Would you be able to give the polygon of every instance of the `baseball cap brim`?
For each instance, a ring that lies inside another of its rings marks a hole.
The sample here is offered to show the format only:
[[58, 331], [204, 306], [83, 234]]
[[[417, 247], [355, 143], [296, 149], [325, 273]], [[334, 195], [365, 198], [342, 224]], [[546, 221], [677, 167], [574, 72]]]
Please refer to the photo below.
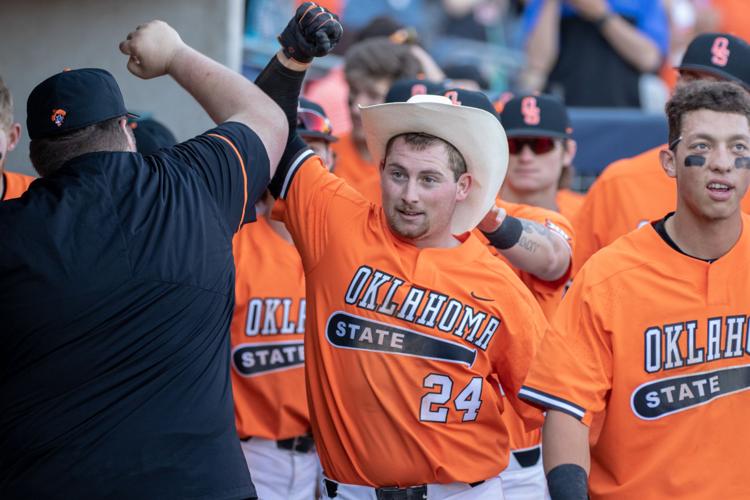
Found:
[[562, 138], [566, 138], [570, 137], [570, 134], [562, 133], [558, 131], [549, 130], [545, 130], [525, 128], [521, 128], [517, 129], [506, 129], [506, 133], [507, 137], [545, 137]]
[[673, 68], [679, 71], [682, 70], [697, 71], [710, 74], [726, 80], [738, 83], [746, 88], [750, 88], [745, 81], [732, 74], [715, 67], [697, 64], [682, 64]]
[[391, 138], [406, 133], [424, 133], [440, 138], [454, 146], [462, 155], [466, 163], [467, 171], [472, 177], [472, 184], [467, 199], [457, 203], [451, 223], [451, 233], [462, 234], [475, 228], [494, 204], [498, 192], [505, 178], [508, 162], [508, 146], [505, 131], [496, 116], [484, 110], [467, 106], [454, 105], [446, 96], [414, 95], [409, 101], [374, 105], [360, 108], [366, 141], [375, 164], [380, 164], [385, 154], [386, 145]]

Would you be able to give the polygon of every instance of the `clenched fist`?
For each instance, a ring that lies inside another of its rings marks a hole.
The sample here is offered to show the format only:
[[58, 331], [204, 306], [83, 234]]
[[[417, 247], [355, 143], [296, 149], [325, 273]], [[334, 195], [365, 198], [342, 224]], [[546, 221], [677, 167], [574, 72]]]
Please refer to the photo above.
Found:
[[129, 56], [127, 67], [134, 75], [144, 79], [154, 78], [168, 73], [170, 64], [177, 53], [186, 46], [176, 31], [164, 21], [155, 20], [138, 26], [135, 31], [128, 34], [126, 40], [120, 43], [119, 48], [122, 53]]
[[327, 55], [338, 42], [343, 32], [343, 28], [336, 15], [312, 2], [304, 2], [297, 10], [295, 14], [279, 37], [279, 41], [283, 49], [284, 55], [301, 63], [308, 63], [315, 57], [321, 57]]

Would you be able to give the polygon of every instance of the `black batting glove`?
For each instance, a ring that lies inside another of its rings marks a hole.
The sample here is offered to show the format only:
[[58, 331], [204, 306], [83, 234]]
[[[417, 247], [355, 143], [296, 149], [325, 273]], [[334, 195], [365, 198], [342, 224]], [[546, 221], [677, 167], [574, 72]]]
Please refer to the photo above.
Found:
[[306, 2], [299, 6], [295, 14], [278, 38], [285, 56], [296, 60], [302, 63], [308, 63], [315, 57], [321, 57], [327, 55], [339, 41], [343, 33], [343, 28], [337, 16], [326, 9], [312, 2]]

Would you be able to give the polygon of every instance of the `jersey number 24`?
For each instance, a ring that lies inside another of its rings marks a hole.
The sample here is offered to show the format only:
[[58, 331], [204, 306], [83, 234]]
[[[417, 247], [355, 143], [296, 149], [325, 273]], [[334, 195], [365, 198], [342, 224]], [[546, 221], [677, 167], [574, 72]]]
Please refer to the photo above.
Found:
[[[420, 420], [424, 422], [447, 422], [453, 385], [452, 379], [446, 375], [431, 373], [424, 378], [423, 387], [430, 389], [438, 388], [438, 392], [430, 392], [422, 396], [420, 410]], [[474, 377], [453, 400], [454, 410], [463, 412], [462, 422], [475, 421], [482, 403], [481, 397], [483, 382], [483, 377]]]

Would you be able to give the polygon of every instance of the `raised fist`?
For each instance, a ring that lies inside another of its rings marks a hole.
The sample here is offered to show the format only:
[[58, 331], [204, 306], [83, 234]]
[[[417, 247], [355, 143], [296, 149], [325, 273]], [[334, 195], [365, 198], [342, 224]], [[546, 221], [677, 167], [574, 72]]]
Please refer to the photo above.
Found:
[[135, 31], [128, 34], [126, 40], [120, 43], [119, 48], [122, 53], [129, 56], [127, 67], [135, 75], [145, 79], [157, 77], [167, 73], [171, 62], [178, 50], [185, 46], [179, 35], [173, 28], [163, 21], [155, 20], [138, 26]]
[[315, 57], [321, 57], [327, 55], [338, 42], [343, 32], [343, 28], [336, 15], [312, 2], [304, 2], [297, 10], [294, 16], [278, 38], [282, 46], [283, 51], [286, 56], [302, 63], [308, 63]]

